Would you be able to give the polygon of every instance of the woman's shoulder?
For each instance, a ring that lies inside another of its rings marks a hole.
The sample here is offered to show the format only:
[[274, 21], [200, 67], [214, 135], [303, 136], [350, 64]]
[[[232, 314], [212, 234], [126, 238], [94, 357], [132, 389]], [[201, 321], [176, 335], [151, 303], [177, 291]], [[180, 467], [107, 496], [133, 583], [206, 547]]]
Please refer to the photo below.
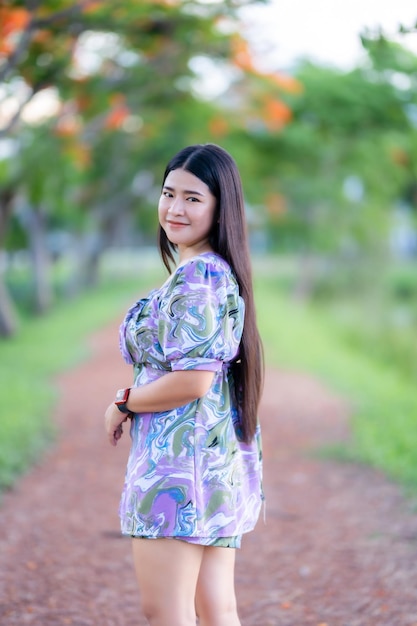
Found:
[[226, 292], [238, 290], [237, 283], [229, 264], [219, 255], [213, 252], [206, 252], [186, 260], [180, 263], [165, 285], [166, 293], [175, 293], [179, 291], [189, 292], [190, 289], [199, 289], [201, 288], [213, 290], [217, 292], [226, 290]]
[[217, 276], [224, 275], [234, 277], [229, 263], [225, 259], [215, 252], [206, 252], [186, 260], [178, 265], [175, 273], [182, 274], [193, 274], [205, 276]]

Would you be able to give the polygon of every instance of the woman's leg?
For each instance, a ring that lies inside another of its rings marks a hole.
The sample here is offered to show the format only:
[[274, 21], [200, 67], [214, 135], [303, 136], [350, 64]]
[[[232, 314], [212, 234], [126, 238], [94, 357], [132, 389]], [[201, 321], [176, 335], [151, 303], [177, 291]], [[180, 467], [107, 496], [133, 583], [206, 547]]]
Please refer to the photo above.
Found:
[[237, 611], [234, 581], [235, 548], [205, 547], [197, 583], [196, 596], [196, 608], [200, 626], [241, 626]]
[[204, 547], [199, 545], [191, 544], [173, 539], [150, 539], [134, 538], [132, 543], [135, 569], [140, 591], [143, 611], [151, 626], [195, 626], [196, 622], [195, 603], [195, 596], [197, 581], [203, 556]]

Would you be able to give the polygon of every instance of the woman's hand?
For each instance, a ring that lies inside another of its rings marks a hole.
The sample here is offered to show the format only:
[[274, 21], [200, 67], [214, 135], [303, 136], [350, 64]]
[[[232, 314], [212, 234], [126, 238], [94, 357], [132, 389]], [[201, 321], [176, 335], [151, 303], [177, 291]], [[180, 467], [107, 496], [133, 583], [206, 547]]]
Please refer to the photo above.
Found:
[[[208, 370], [180, 370], [166, 373], [156, 380], [140, 386], [131, 388], [128, 400], [130, 411], [135, 414], [168, 411], [184, 405], [202, 397], [208, 392], [213, 382], [215, 372]], [[105, 411], [105, 427], [111, 445], [116, 446], [123, 433], [123, 424], [131, 414], [123, 414], [113, 402]]]
[[119, 411], [118, 407], [112, 402], [108, 407], [105, 413], [105, 427], [108, 437], [109, 441], [111, 445], [116, 446], [118, 441], [121, 437], [123, 433], [123, 423], [126, 422], [130, 414], [125, 414]]

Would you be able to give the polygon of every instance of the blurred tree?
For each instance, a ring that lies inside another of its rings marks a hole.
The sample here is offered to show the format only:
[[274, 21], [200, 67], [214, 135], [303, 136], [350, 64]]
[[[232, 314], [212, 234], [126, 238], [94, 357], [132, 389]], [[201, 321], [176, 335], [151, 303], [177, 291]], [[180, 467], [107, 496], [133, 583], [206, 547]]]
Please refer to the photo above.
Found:
[[[311, 250], [325, 254], [356, 255], [363, 250], [377, 250], [385, 236], [390, 208], [405, 188], [414, 198], [416, 141], [415, 57], [398, 52], [378, 52], [375, 41], [368, 41], [369, 63], [348, 73], [303, 63], [294, 77], [258, 71], [247, 43], [238, 32], [238, 11], [245, 1], [231, 0], [222, 3], [191, 0], [127, 1], [122, 5], [96, 1], [33, 0], [29, 3], [6, 1], [0, 9], [0, 73], [5, 81], [0, 100], [15, 110], [3, 117], [3, 131], [16, 142], [18, 153], [0, 185], [9, 190], [0, 221], [0, 242], [5, 240], [5, 232], [13, 206], [23, 225], [29, 225], [27, 239], [34, 252], [35, 309], [43, 311], [51, 300], [47, 250], [52, 246], [44, 230], [59, 226], [71, 232], [77, 244], [77, 265], [70, 287], [72, 292], [96, 282], [101, 251], [116, 240], [133, 245], [154, 235], [156, 222], [155, 209], [161, 172], [167, 158], [184, 144], [217, 140], [235, 155], [244, 180], [250, 211], [248, 217], [255, 230], [264, 228], [270, 245], [304, 252], [307, 261]], [[29, 110], [26, 104], [31, 99], [37, 122], [25, 123]], [[216, 77], [220, 77], [225, 87], [216, 91]], [[49, 102], [50, 115], [42, 110], [43, 102]], [[48, 100], [40, 100], [41, 93], [48, 93]]]
[[[380, 32], [374, 33], [367, 31], [362, 37], [362, 42], [369, 55], [378, 81], [382, 83], [388, 83], [393, 87], [401, 103], [401, 107], [407, 123], [402, 129], [408, 132], [398, 132], [393, 136], [389, 147], [392, 161], [395, 170], [400, 170], [402, 175], [401, 180], [402, 187], [401, 196], [403, 200], [417, 212], [417, 195], [415, 191], [417, 187], [417, 56], [409, 50], [395, 42], [390, 41]], [[417, 29], [417, 25], [412, 28], [406, 29], [402, 26], [401, 31], [405, 34]]]
[[[32, 0], [29, 4], [11, 0], [3, 3], [0, 12], [0, 74], [4, 87], [0, 94], [0, 106], [15, 108], [3, 123], [2, 135], [14, 133], [19, 149], [17, 174], [13, 180], [11, 201], [3, 205], [0, 238], [3, 242], [13, 201], [19, 196], [19, 212], [24, 218], [35, 259], [36, 310], [45, 310], [52, 298], [47, 288], [45, 230], [52, 216], [62, 211], [62, 197], [70, 198], [78, 227], [80, 268], [75, 274], [79, 281], [91, 284], [96, 280], [98, 260], [102, 249], [120, 229], [119, 225], [138, 203], [142, 206], [138, 220], [142, 227], [148, 227], [147, 206], [156, 189], [154, 178], [169, 154], [185, 143], [205, 140], [210, 129], [220, 128], [213, 104], [199, 100], [194, 89], [196, 74], [191, 62], [196, 58], [227, 59], [231, 49], [230, 25], [235, 22], [238, 8], [248, 2], [244, 0], [227, 0], [220, 4], [185, 0], [127, 1], [120, 5], [100, 1]], [[40, 125], [41, 111], [37, 105], [38, 127], [22, 131], [22, 119], [32, 99], [34, 109], [40, 94], [47, 91], [56, 109], [56, 117]], [[4, 317], [10, 317], [10, 309], [4, 310]], [[61, 174], [66, 168], [74, 175]]]
[[[301, 95], [287, 97], [292, 113], [292, 122], [277, 137], [265, 132], [263, 139], [265, 155], [274, 165], [270, 173], [270, 192], [275, 187], [275, 193], [269, 203], [270, 234], [280, 249], [288, 247], [302, 251], [308, 262], [302, 265], [307, 268], [310, 254], [319, 252], [348, 259], [357, 259], [364, 255], [377, 255], [387, 248], [389, 226], [393, 207], [401, 196], [412, 163], [411, 153], [415, 145], [417, 99], [415, 86], [417, 58], [396, 45], [397, 64], [399, 53], [403, 54], [402, 63], [406, 62], [410, 78], [404, 81], [391, 57], [380, 58], [370, 53], [368, 64], [346, 73], [329, 67], [319, 67], [307, 62], [299, 67], [296, 76], [305, 88]], [[305, 270], [302, 291], [308, 291], [311, 286], [309, 275]]]

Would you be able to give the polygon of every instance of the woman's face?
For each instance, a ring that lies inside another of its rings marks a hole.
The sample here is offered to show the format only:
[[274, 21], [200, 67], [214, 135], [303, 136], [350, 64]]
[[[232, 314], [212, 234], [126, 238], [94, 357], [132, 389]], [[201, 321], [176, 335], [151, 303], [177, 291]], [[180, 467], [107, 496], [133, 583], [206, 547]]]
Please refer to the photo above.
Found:
[[178, 247], [180, 261], [206, 251], [210, 251], [209, 236], [212, 226], [217, 204], [216, 200], [205, 183], [188, 171], [181, 169], [175, 169], [170, 172], [165, 180], [158, 206], [159, 221], [169, 240]]

